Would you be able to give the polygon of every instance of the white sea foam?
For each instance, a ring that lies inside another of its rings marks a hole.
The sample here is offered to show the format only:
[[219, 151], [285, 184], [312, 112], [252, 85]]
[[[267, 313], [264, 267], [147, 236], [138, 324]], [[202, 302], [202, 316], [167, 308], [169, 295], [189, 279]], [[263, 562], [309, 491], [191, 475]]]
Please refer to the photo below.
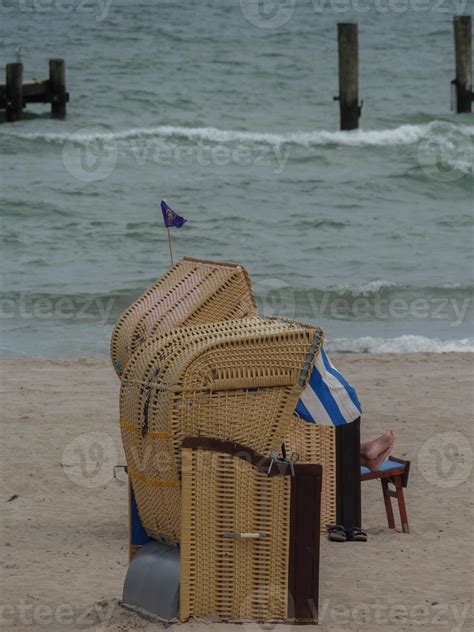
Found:
[[386, 288], [394, 288], [399, 287], [397, 283], [381, 279], [378, 279], [370, 281], [358, 286], [345, 284], [329, 288], [331, 290], [342, 292], [350, 292], [356, 296], [363, 296], [375, 294]]
[[454, 340], [443, 340], [421, 336], [411, 335], [406, 335], [389, 339], [381, 338], [363, 337], [354, 339], [344, 338], [334, 339], [325, 344], [329, 351], [351, 352], [362, 353], [396, 353], [429, 352], [441, 353], [446, 352], [474, 352], [474, 338], [469, 338]]
[[[160, 126], [145, 128], [136, 128], [114, 131], [104, 126], [93, 125], [89, 128], [85, 127], [75, 132], [32, 132], [2, 131], [2, 135], [29, 140], [42, 140], [48, 142], [64, 143], [68, 139], [82, 144], [94, 141], [123, 141], [142, 138], [177, 139], [215, 143], [239, 143], [266, 144], [275, 146], [288, 145], [297, 145], [306, 147], [331, 145], [354, 146], [410, 145], [416, 143], [429, 134], [441, 139], [448, 136], [453, 129], [467, 137], [474, 137], [474, 126], [456, 126], [440, 121], [434, 121], [423, 125], [403, 125], [392, 129], [343, 131], [301, 131], [281, 133], [272, 133], [217, 129], [213, 127], [191, 128], [179, 126]], [[473, 167], [466, 162], [466, 169], [470, 171]]]
[[472, 162], [468, 161], [458, 160], [456, 162], [456, 169], [461, 172], [467, 175], [472, 175], [473, 173], [473, 166]]

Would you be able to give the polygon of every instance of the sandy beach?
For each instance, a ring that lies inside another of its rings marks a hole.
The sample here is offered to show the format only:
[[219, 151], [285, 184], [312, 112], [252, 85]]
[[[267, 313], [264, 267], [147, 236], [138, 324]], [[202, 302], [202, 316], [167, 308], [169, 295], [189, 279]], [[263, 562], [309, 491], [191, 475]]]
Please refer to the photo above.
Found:
[[[161, 629], [160, 625], [139, 618], [118, 606], [127, 564], [127, 487], [123, 471], [114, 480], [111, 466], [124, 462], [118, 423], [118, 381], [107, 359], [2, 359], [2, 407], [1, 478], [2, 526], [0, 539], [2, 590], [0, 620], [6, 630], [89, 630], [117, 632]], [[474, 374], [471, 354], [420, 354], [333, 355], [334, 363], [357, 388], [364, 408], [362, 439], [369, 439], [392, 427], [396, 438], [395, 456], [412, 460], [412, 471], [406, 495], [411, 534], [398, 534], [387, 529], [380, 484], [374, 480], [363, 484], [363, 523], [369, 533], [368, 543], [335, 544], [322, 539], [320, 612], [319, 630], [409, 630], [466, 632], [473, 629], [472, 592], [473, 545], [472, 534], [472, 423]], [[235, 626], [195, 621], [178, 629], [268, 630], [272, 627], [256, 625]], [[280, 624], [278, 631], [291, 628]]]

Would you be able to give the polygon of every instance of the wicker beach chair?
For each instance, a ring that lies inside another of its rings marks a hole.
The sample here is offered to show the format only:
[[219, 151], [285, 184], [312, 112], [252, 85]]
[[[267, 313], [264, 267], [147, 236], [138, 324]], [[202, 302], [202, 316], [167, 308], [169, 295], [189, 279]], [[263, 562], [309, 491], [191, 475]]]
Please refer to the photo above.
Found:
[[[319, 328], [290, 322], [266, 321], [254, 317], [179, 328], [148, 339], [130, 359], [122, 376], [120, 409], [122, 434], [134, 502], [148, 542], [137, 551], [135, 547], [124, 589], [124, 602], [170, 620], [217, 615], [222, 621], [316, 620], [318, 600], [321, 465], [294, 463], [277, 457], [288, 431], [291, 415], [324, 338]], [[179, 564], [179, 598], [164, 600], [177, 576], [167, 572], [173, 555]], [[156, 564], [150, 563], [151, 550], [156, 551]], [[152, 591], [145, 587], [154, 582]]]
[[336, 522], [336, 447], [335, 428], [331, 426], [323, 426], [312, 424], [300, 419], [293, 415], [290, 424], [285, 441], [285, 446], [288, 454], [298, 454], [298, 461], [304, 463], [320, 463], [322, 467], [321, 515], [320, 528], [321, 533], [326, 533], [325, 525]]
[[[256, 309], [250, 281], [244, 268], [239, 265], [185, 258], [172, 268], [126, 310], [117, 323], [112, 336], [111, 357], [116, 371], [120, 377], [132, 354], [152, 336], [178, 328], [189, 329], [189, 325], [202, 325], [256, 315]], [[352, 526], [361, 524], [360, 481], [360, 466], [359, 459], [360, 438], [359, 421], [346, 427], [332, 427], [309, 424], [291, 415], [285, 444], [289, 453], [297, 453], [301, 462], [310, 463], [319, 463], [323, 465], [323, 483], [321, 517], [321, 532], [325, 533], [325, 524], [336, 522]]]
[[321, 501], [321, 519], [320, 528], [321, 534], [326, 534], [326, 524], [336, 523], [348, 526], [361, 526], [360, 425], [360, 418], [349, 424], [338, 426], [331, 426], [309, 423], [293, 415], [285, 441], [286, 452], [298, 454], [298, 461], [304, 463], [320, 463], [323, 469]]
[[199, 324], [251, 316], [256, 314], [256, 306], [248, 275], [242, 266], [228, 263], [208, 261], [185, 257], [174, 266], [150, 288], [143, 293], [124, 313], [117, 322], [111, 338], [111, 356], [113, 365], [120, 378], [130, 357], [150, 336], [164, 332], [180, 326]]

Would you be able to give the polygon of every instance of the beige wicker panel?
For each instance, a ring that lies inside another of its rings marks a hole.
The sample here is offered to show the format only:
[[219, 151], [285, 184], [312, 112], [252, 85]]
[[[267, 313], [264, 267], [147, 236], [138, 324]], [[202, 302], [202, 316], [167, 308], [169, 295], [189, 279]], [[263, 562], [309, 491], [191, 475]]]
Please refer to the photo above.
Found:
[[[181, 566], [180, 599], [180, 619], [217, 615], [223, 621], [251, 620], [256, 621], [287, 619], [288, 568], [290, 517], [290, 477], [268, 477], [243, 460], [226, 454], [198, 450], [184, 449], [183, 456]], [[227, 539], [224, 533], [265, 532], [269, 537], [250, 540]]]
[[[123, 442], [126, 447], [126, 452], [129, 476], [133, 486], [136, 498], [140, 497], [140, 516], [143, 524], [149, 531], [158, 533], [162, 532], [173, 537], [178, 537], [174, 526], [179, 523], [180, 516], [178, 475], [174, 459], [170, 458], [170, 446], [172, 446], [172, 435], [168, 432], [149, 432], [144, 439], [137, 426], [122, 418], [120, 422]], [[168, 508], [165, 512], [158, 512], [156, 506], [157, 502], [161, 503], [166, 502]], [[158, 513], [160, 513], [160, 521], [156, 520]]]
[[[322, 342], [322, 331], [295, 323], [283, 323], [252, 318], [179, 329], [147, 341], [131, 359], [123, 376], [121, 392], [122, 437], [136, 497], [138, 510], [144, 527], [150, 532], [177, 539], [181, 536], [179, 518], [180, 492], [181, 442], [187, 436], [206, 436], [239, 442], [267, 456], [273, 450], [278, 451], [287, 433], [292, 413]], [[305, 360], [307, 370], [302, 384], [300, 380]]]
[[304, 421], [292, 416], [291, 424], [285, 442], [288, 455], [295, 452], [299, 455], [299, 462], [321, 464], [323, 469], [321, 499], [321, 533], [326, 533], [325, 524], [336, 522], [336, 437], [334, 426], [320, 425]]
[[152, 335], [170, 330], [174, 327], [247, 317], [256, 314], [256, 306], [249, 278], [244, 268], [239, 265], [188, 258], [184, 258], [173, 267], [127, 309], [118, 321], [113, 332], [111, 342], [111, 355], [114, 368], [120, 377], [132, 353]]

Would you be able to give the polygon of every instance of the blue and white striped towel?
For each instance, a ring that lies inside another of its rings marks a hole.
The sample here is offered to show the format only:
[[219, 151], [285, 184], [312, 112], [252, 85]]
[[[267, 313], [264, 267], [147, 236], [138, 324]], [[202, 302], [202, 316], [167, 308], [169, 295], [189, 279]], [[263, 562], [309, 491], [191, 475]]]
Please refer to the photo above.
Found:
[[334, 367], [322, 347], [313, 369], [310, 379], [299, 400], [296, 409], [296, 414], [304, 420], [313, 423], [324, 425], [341, 425], [353, 422], [361, 415], [362, 409], [355, 390]]

